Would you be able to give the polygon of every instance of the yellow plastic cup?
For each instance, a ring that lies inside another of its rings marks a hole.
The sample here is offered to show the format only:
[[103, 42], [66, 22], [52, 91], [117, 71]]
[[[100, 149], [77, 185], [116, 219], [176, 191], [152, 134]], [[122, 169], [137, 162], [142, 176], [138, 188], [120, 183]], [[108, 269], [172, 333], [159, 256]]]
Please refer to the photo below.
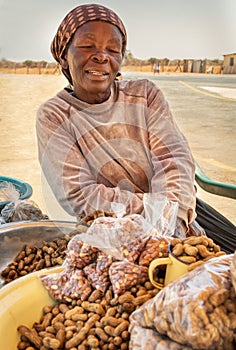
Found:
[[[150, 263], [148, 272], [150, 281], [156, 288], [161, 289], [163, 288], [172, 281], [177, 279], [188, 272], [188, 264], [184, 262], [183, 262], [174, 256], [171, 252], [169, 246], [169, 253], [168, 257], [164, 258], [159, 258], [154, 260]], [[166, 265], [166, 273], [165, 275], [164, 284], [159, 283], [154, 280], [154, 272], [156, 268], [157, 267], [161, 265]]]

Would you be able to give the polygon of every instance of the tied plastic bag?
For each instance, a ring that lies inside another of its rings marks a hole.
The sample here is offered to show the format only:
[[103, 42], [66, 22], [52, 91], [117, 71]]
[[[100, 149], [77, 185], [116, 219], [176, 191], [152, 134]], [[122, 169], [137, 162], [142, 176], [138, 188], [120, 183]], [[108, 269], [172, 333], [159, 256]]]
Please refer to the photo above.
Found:
[[8, 204], [2, 209], [1, 214], [4, 219], [6, 223], [12, 222], [23, 221], [27, 221], [29, 220], [34, 221], [45, 220], [49, 220], [49, 218], [47, 215], [43, 214], [41, 210], [35, 202], [31, 200], [17, 200], [16, 202], [12, 202]]
[[111, 283], [113, 287], [113, 290], [116, 296], [122, 295], [125, 291], [129, 290], [134, 286], [145, 283], [148, 279], [148, 268], [144, 266], [140, 266], [136, 264], [128, 262], [129, 261], [119, 261], [112, 263], [109, 269], [109, 275]]
[[[132, 314], [130, 318], [131, 323], [130, 328], [131, 335], [130, 350], [136, 350], [169, 349], [165, 345], [166, 336], [168, 341], [199, 350], [203, 349], [214, 350], [231, 350], [235, 349], [236, 323], [236, 295], [232, 283], [230, 271], [233, 255], [225, 255], [220, 257], [212, 259], [200, 267], [185, 275], [179, 279], [171, 283], [160, 292], [151, 300], [146, 303]], [[162, 339], [151, 346], [147, 347], [144, 344], [150, 344], [150, 338], [143, 339], [144, 333], [140, 332], [140, 329], [153, 329], [155, 334]], [[142, 348], [138, 343], [138, 339], [142, 339], [144, 346]], [[137, 327], [138, 327], [139, 332], [137, 335]]]
[[15, 187], [12, 183], [6, 182], [5, 184], [1, 184], [0, 194], [1, 200], [3, 199], [10, 202], [4, 206], [4, 207], [1, 211], [1, 215], [5, 223], [14, 222], [32, 220], [32, 221], [45, 220], [49, 219], [47, 215], [44, 215], [38, 206], [34, 201], [30, 200], [20, 200], [20, 193]]
[[66, 254], [66, 258], [64, 263], [62, 264], [65, 266], [70, 266], [74, 268], [82, 269], [87, 265], [95, 261], [97, 257], [98, 249], [95, 247], [91, 246], [86, 243], [82, 241], [81, 242], [80, 234], [78, 234], [73, 237], [68, 244]]
[[182, 219], [177, 217], [178, 209], [179, 206], [177, 202], [170, 201], [165, 197], [157, 193], [145, 193], [143, 197], [144, 211], [144, 215], [146, 219], [155, 229], [161, 237], [170, 238], [174, 236], [183, 239], [187, 236], [197, 236], [206, 235], [204, 229], [195, 221], [189, 224], [188, 230]]
[[89, 295], [91, 294], [92, 290], [91, 286], [84, 274], [82, 270], [70, 268], [63, 270], [60, 274], [44, 275], [40, 277], [43, 284], [53, 299], [60, 302], [70, 302], [74, 299], [86, 300]]
[[[112, 284], [114, 293], [118, 296], [133, 286], [148, 279], [148, 271], [147, 267], [140, 266], [137, 264], [139, 256], [144, 249], [146, 241], [150, 235], [151, 226], [149, 225], [141, 215], [135, 214], [122, 217], [102, 217], [95, 219], [93, 223], [86, 233], [78, 235], [77, 239], [83, 241], [83, 244], [90, 246], [95, 246], [100, 252], [100, 256], [108, 257], [113, 257], [108, 259], [109, 265], [107, 265], [105, 270], [100, 268], [100, 261], [97, 257], [97, 267], [90, 265], [91, 272], [89, 277], [88, 278], [91, 284], [102, 291], [101, 288], [101, 283], [97, 283], [102, 275], [103, 281], [103, 286], [106, 286], [108, 281]], [[88, 276], [89, 276], [87, 267], [86, 272]], [[99, 276], [99, 270], [102, 271]]]
[[62, 265], [64, 268], [62, 272], [54, 274], [50, 274], [45, 276], [41, 276], [41, 281], [53, 299], [60, 302], [70, 302], [74, 299], [86, 300], [92, 291], [92, 286], [104, 293], [108, 285], [103, 283], [104, 281], [99, 278], [98, 274], [94, 275], [95, 270], [91, 268], [97, 260], [98, 250], [97, 248], [90, 246], [80, 240], [78, 234], [69, 241], [66, 252], [66, 259]]
[[146, 266], [148, 267], [152, 260], [160, 258], [168, 257], [168, 245], [171, 239], [174, 235], [176, 230], [176, 224], [178, 207], [178, 203], [169, 201], [167, 198], [157, 193], [145, 193], [143, 198], [144, 208], [144, 213], [145, 219], [153, 228], [151, 235], [146, 242], [145, 247], [141, 254], [139, 258], [139, 265]]
[[79, 234], [79, 239], [88, 244], [94, 246], [108, 255], [112, 255], [116, 260], [127, 260], [134, 263], [138, 258], [144, 247], [146, 241], [152, 234], [153, 230], [150, 224], [141, 215], [135, 214], [115, 218], [111, 217], [101, 217], [96, 219], [86, 233]]
[[145, 218], [147, 222], [149, 222], [152, 227], [158, 232], [159, 236], [164, 237], [170, 237], [174, 236], [176, 228], [177, 217], [178, 207], [178, 202], [169, 201], [166, 197], [157, 193], [145, 193], [143, 197], [144, 213]]

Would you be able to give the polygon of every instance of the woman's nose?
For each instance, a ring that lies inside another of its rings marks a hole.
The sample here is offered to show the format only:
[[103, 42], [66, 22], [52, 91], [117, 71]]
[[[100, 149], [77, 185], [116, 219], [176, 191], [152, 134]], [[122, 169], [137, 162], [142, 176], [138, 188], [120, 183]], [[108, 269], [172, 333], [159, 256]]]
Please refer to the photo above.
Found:
[[108, 60], [108, 56], [105, 52], [101, 51], [97, 51], [92, 57], [93, 60], [99, 63], [106, 63]]

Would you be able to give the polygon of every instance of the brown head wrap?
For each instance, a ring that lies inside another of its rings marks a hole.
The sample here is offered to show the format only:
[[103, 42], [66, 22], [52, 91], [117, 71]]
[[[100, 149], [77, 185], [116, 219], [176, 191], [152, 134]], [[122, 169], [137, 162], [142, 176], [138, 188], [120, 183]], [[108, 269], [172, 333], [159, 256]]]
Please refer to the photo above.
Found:
[[[95, 4], [87, 4], [85, 5], [81, 5], [75, 8], [68, 13], [61, 23], [53, 40], [51, 44], [51, 50], [52, 54], [56, 61], [60, 63], [60, 59], [65, 52], [71, 39], [78, 28], [87, 22], [97, 20], [104, 21], [112, 24], [118, 27], [123, 37], [122, 55], [124, 56], [126, 48], [127, 41], [127, 37], [126, 30], [123, 23], [116, 13], [109, 9], [101, 5]], [[71, 83], [71, 79], [69, 69], [62, 69], [64, 74]]]

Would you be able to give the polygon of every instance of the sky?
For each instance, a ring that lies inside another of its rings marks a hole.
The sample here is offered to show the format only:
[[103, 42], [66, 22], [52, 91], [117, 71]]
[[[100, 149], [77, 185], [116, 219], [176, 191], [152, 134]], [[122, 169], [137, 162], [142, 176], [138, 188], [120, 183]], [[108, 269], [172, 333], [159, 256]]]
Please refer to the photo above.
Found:
[[223, 54], [236, 53], [236, 0], [102, 0], [98, 1], [60, 0], [0, 0], [0, 59], [6, 59], [14, 61], [23, 61], [27, 59], [37, 61], [44, 60], [50, 62], [54, 61], [50, 51], [50, 44], [61, 21], [69, 11], [80, 4], [91, 3], [101, 4], [114, 10], [122, 19], [126, 27], [128, 35], [128, 48], [135, 58], [144, 59], [154, 58], [185, 59], [223, 59]]

